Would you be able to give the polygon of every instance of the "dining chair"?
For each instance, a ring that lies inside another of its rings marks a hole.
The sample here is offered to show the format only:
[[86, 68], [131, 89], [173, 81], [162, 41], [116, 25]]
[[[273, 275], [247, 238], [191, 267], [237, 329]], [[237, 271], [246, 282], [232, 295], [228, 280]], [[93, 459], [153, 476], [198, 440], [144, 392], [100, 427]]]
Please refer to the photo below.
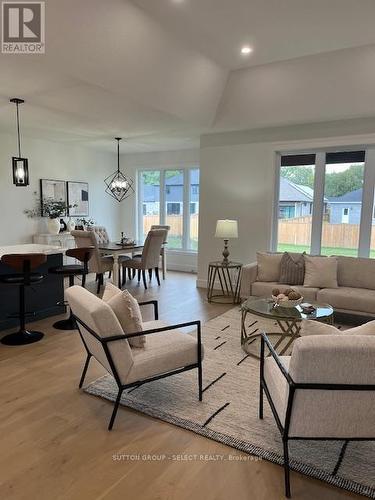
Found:
[[[71, 233], [75, 240], [77, 247], [94, 247], [92, 256], [89, 262], [89, 273], [96, 273], [98, 283], [97, 290], [97, 294], [99, 294], [101, 286], [104, 285], [104, 272], [111, 272], [113, 269], [114, 260], [112, 255], [101, 255], [99, 248], [99, 242], [96, 233], [92, 231], [74, 230]], [[131, 260], [127, 257], [121, 257], [119, 259], [120, 264], [126, 260]], [[119, 272], [119, 283], [121, 283], [120, 270]]]
[[140, 282], [141, 275], [142, 273], [143, 283], [145, 288], [147, 291], [146, 271], [148, 271], [151, 279], [153, 269], [155, 273], [158, 284], [160, 287], [159, 269], [159, 265], [161, 248], [165, 241], [166, 231], [165, 229], [157, 229], [155, 230], [150, 230], [145, 241], [143, 250], [141, 255], [135, 256], [127, 260], [122, 263], [123, 271], [123, 276], [125, 275], [126, 269], [134, 270], [138, 270], [138, 282]]
[[109, 243], [110, 240], [109, 237], [106, 227], [102, 226], [89, 226], [86, 231], [91, 231], [95, 233], [96, 234], [98, 243], [102, 244], [105, 243]]
[[167, 279], [166, 278], [167, 265], [166, 260], [166, 251], [168, 234], [170, 229], [170, 225], [152, 225], [150, 229], [153, 230], [160, 229], [165, 230], [165, 239], [163, 245], [162, 244], [160, 255], [161, 255], [162, 273], [163, 280]]
[[[170, 229], [170, 225], [152, 225], [150, 230], [165, 230], [165, 235], [164, 242], [161, 248], [160, 254], [161, 258], [161, 263], [162, 275], [164, 281], [166, 278], [167, 265], [166, 260], [166, 249], [168, 233]], [[135, 275], [135, 270], [128, 269], [128, 275], [129, 279], [133, 279]], [[135, 254], [132, 258], [138, 258], [142, 256], [139, 254]], [[149, 270], [150, 281], [152, 277], [152, 270]], [[125, 283], [123, 278], [123, 285]], [[122, 277], [124, 278], [124, 273]]]

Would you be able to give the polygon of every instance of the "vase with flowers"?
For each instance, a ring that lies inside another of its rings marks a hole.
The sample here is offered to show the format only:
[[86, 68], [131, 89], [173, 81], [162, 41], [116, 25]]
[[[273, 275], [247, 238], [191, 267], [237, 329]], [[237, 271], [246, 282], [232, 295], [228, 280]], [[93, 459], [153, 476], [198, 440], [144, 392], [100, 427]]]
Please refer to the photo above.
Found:
[[60, 219], [65, 216], [66, 216], [68, 208], [72, 208], [77, 205], [67, 205], [66, 201], [60, 200], [56, 200], [52, 198], [46, 197], [41, 200], [37, 197], [37, 193], [35, 191], [34, 195], [36, 196], [36, 205], [34, 209], [28, 209], [23, 212], [30, 218], [48, 217], [47, 225], [49, 233], [57, 235], [60, 231], [61, 227]]

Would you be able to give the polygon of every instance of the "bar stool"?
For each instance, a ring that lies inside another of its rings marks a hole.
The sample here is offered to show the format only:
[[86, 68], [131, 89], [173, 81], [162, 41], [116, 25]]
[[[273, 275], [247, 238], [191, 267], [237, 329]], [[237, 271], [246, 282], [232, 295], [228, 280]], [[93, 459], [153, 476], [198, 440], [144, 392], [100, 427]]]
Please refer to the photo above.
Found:
[[[88, 263], [92, 256], [93, 255], [94, 247], [82, 247], [80, 248], [68, 249], [66, 252], [66, 256], [74, 258], [83, 264], [72, 264], [64, 265], [52, 268], [49, 269], [49, 273], [63, 276], [69, 278], [69, 287], [74, 286], [74, 276], [82, 276], [82, 287], [85, 287], [86, 279], [88, 272]], [[53, 325], [54, 328], [60, 330], [73, 330], [77, 328], [75, 320], [71, 310], [70, 312], [69, 318], [55, 322]], [[64, 302], [64, 306], [69, 305]]]
[[44, 277], [41, 273], [36, 272], [32, 272], [46, 262], [47, 258], [45, 254], [8, 254], [1, 257], [1, 262], [8, 266], [17, 273], [11, 274], [5, 274], [0, 276], [0, 281], [5, 284], [14, 285], [19, 287], [19, 311], [18, 315], [20, 322], [19, 331], [8, 335], [1, 339], [1, 343], [13, 346], [30, 344], [38, 341], [42, 339], [44, 334], [38, 331], [30, 331], [26, 330], [26, 317], [35, 313], [26, 313], [25, 300], [25, 288], [41, 282]]

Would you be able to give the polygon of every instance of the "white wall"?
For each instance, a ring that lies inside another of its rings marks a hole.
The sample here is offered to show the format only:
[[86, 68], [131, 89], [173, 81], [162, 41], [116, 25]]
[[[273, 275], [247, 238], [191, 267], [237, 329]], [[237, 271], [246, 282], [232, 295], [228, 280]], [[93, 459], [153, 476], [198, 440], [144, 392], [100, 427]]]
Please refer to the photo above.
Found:
[[[237, 219], [239, 223], [239, 239], [230, 241], [231, 258], [245, 264], [254, 261], [258, 250], [263, 251], [269, 250], [271, 238], [273, 214], [273, 204], [275, 189], [275, 162], [276, 152], [299, 150], [304, 151], [321, 148], [350, 146], [361, 146], [375, 143], [375, 134], [343, 135], [335, 137], [332, 124], [320, 124], [320, 139], [316, 138], [318, 129], [317, 125], [298, 127], [286, 127], [269, 131], [253, 131], [203, 136], [201, 140], [200, 215], [200, 225], [198, 267], [198, 286], [206, 287], [208, 262], [220, 258], [223, 242], [214, 238], [216, 219]], [[358, 130], [358, 123], [354, 122], [352, 128]], [[298, 141], [291, 140], [292, 137], [299, 137]], [[348, 123], [345, 131], [351, 130]], [[362, 130], [366, 130], [366, 122]], [[337, 125], [336, 130], [342, 129]]]
[[34, 207], [34, 192], [40, 193], [38, 181], [42, 178], [68, 180], [85, 181], [89, 183], [89, 199], [90, 215], [98, 224], [106, 226], [111, 236], [116, 239], [119, 235], [119, 204], [105, 193], [104, 178], [114, 171], [116, 166], [115, 154], [109, 153], [103, 153], [90, 149], [82, 148], [73, 144], [64, 144], [41, 140], [22, 138], [22, 154], [29, 159], [30, 187], [15, 187], [12, 182], [11, 159], [16, 153], [16, 140], [14, 135], [0, 134], [0, 245], [6, 245], [31, 242], [33, 234], [45, 231], [44, 221], [39, 221], [27, 218], [23, 211]]
[[[137, 177], [138, 171], [145, 169], [172, 168], [170, 169], [185, 168], [189, 168], [199, 166], [200, 160], [199, 150], [182, 150], [176, 151], [130, 154], [125, 154], [121, 155], [121, 166], [124, 171], [134, 179], [136, 188], [136, 194], [135, 199], [126, 200], [122, 203], [120, 220], [121, 230], [132, 237], [137, 238], [137, 225], [138, 217], [137, 208], [138, 192]], [[168, 269], [189, 272], [197, 272], [197, 253], [174, 251], [169, 250], [167, 258]]]

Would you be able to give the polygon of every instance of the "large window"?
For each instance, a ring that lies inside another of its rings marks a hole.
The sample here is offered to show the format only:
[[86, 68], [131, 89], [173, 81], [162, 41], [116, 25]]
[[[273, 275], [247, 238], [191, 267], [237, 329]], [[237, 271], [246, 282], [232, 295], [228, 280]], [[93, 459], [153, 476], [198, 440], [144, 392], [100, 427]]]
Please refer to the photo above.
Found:
[[183, 250], [196, 251], [198, 243], [199, 188], [199, 168], [188, 169], [148, 170], [139, 172], [139, 203], [138, 207], [139, 219], [139, 235], [141, 239], [145, 237], [151, 226], [157, 224], [165, 224], [171, 227], [168, 238], [168, 248], [174, 250]]
[[198, 247], [198, 229], [199, 207], [199, 169], [191, 169], [190, 172], [189, 185], [190, 195], [190, 212], [189, 227], [190, 225], [189, 249], [192, 250], [197, 251]]
[[280, 168], [279, 189], [278, 226], [278, 238], [277, 251], [310, 251], [312, 219], [313, 192], [315, 169], [315, 155], [299, 155], [297, 156], [283, 156]]
[[146, 171], [139, 174], [139, 190], [141, 202], [140, 209], [142, 212], [142, 221], [141, 219], [142, 226], [138, 229], [142, 239], [148, 232], [153, 224], [160, 224], [160, 180], [161, 176], [159, 171]]
[[375, 257], [375, 214], [374, 209], [375, 153], [372, 149], [370, 154], [363, 151], [316, 152], [316, 153], [280, 156], [278, 172], [278, 202], [275, 213], [273, 247], [279, 251], [303, 251], [326, 255], [367, 256]]
[[328, 208], [327, 215], [323, 221], [322, 227], [321, 254], [326, 255], [337, 255], [358, 256], [360, 226], [362, 206], [364, 171], [364, 153], [358, 153], [363, 157], [363, 161], [354, 161], [360, 159], [355, 157], [350, 161], [341, 153], [327, 153], [326, 158], [324, 191], [325, 201]]

